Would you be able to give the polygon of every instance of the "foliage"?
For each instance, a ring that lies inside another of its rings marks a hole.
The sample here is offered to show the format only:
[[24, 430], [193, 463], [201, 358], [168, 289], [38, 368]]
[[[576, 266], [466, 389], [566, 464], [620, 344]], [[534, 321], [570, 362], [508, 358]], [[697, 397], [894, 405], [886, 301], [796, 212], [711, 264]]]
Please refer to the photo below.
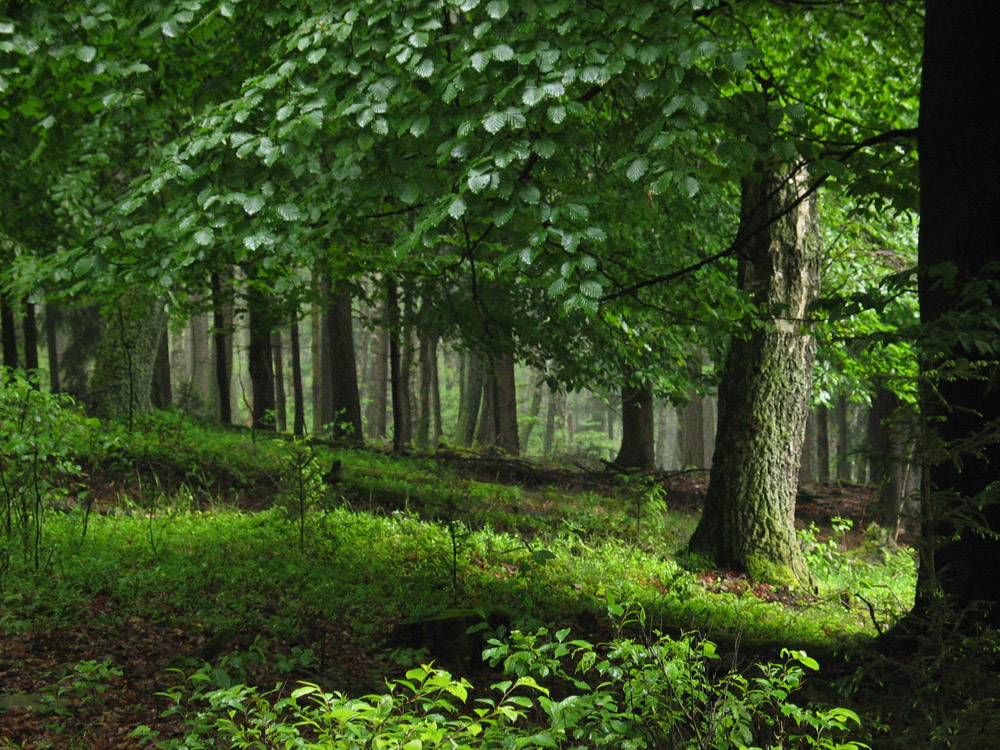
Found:
[[[845, 708], [807, 709], [793, 703], [791, 695], [800, 688], [806, 669], [816, 670], [819, 665], [802, 651], [782, 651], [783, 662], [761, 665], [759, 675], [751, 678], [731, 669], [716, 669], [720, 657], [714, 644], [687, 636], [677, 641], [660, 634], [645, 644], [624, 638], [597, 647], [584, 640], [568, 640], [568, 628], [551, 635], [544, 629], [530, 633], [512, 632], [510, 640], [492, 639], [483, 656], [503, 664], [509, 678], [490, 687], [493, 697], [485, 697], [466, 680], [425, 664], [409, 670], [404, 679], [387, 682], [387, 692], [351, 699], [341, 693], [326, 693], [313, 683], [290, 689], [282, 684], [267, 692], [240, 684], [210, 689], [215, 681], [209, 666], [188, 676], [189, 689], [179, 685], [164, 694], [174, 703], [169, 711], [186, 713], [189, 731], [184, 740], [163, 740], [156, 745], [164, 750], [210, 747], [316, 747], [337, 748], [386, 747], [419, 748], [570, 747], [633, 747], [721, 748], [754, 746], [856, 750], [867, 746], [836, 738], [860, 721], [855, 713]], [[471, 694], [479, 696], [472, 711], [462, 712]], [[152, 738], [149, 728], [138, 728], [137, 735]]]

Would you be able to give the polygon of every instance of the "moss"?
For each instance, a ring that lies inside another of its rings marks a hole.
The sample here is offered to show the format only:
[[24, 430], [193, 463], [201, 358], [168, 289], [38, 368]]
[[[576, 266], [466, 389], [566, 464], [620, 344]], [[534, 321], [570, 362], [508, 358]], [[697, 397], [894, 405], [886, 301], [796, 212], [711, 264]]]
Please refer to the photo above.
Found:
[[789, 565], [772, 560], [762, 553], [753, 551], [746, 556], [746, 567], [748, 576], [753, 580], [781, 586], [787, 586], [793, 588], [801, 587], [801, 582]]

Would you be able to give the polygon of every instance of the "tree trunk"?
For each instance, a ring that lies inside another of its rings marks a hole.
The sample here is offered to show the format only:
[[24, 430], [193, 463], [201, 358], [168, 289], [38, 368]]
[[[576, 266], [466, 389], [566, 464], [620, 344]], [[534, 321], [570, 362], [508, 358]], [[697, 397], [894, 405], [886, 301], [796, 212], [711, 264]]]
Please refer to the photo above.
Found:
[[704, 399], [697, 395], [692, 395], [691, 400], [680, 410], [679, 431], [680, 463], [683, 468], [706, 468], [708, 464], [704, 449], [705, 439]]
[[23, 340], [25, 363], [25, 369], [29, 371], [37, 371], [39, 367], [37, 323], [36, 324], [35, 305], [27, 299], [24, 300], [24, 317], [22, 321]]
[[333, 422], [332, 435], [339, 438], [363, 443], [360, 399], [358, 386], [356, 356], [353, 332], [352, 299], [346, 288], [339, 284], [334, 284], [331, 289], [327, 314], [329, 353], [329, 365], [325, 386], [329, 390], [333, 411]]
[[528, 419], [526, 420], [521, 441], [523, 451], [525, 454], [529, 453], [530, 447], [530, 439], [533, 433], [538, 420], [541, 409], [544, 382], [540, 381], [535, 385], [532, 396], [529, 408]]
[[817, 470], [816, 474], [817, 480], [824, 483], [830, 481], [830, 445], [829, 422], [829, 408], [822, 404], [817, 407], [816, 420], [816, 436], [817, 450], [816, 454]]
[[547, 458], [552, 456], [555, 446], [556, 424], [560, 417], [562, 409], [562, 400], [559, 393], [551, 389], [549, 389], [545, 431], [543, 441], [543, 456]]
[[398, 289], [394, 280], [390, 279], [387, 282], [386, 305], [386, 321], [389, 333], [390, 384], [393, 422], [393, 448], [397, 453], [405, 450], [410, 443], [407, 436], [408, 428], [407, 423], [408, 415], [404, 413], [404, 400], [403, 393], [404, 385], [401, 381], [401, 362], [399, 338], [400, 334], [398, 298]]
[[232, 345], [233, 311], [231, 302], [225, 299], [223, 287], [223, 275], [217, 272], [212, 274], [211, 279], [212, 290], [214, 363], [215, 375], [215, 386], [217, 393], [220, 423], [225, 424], [232, 424]]
[[55, 393], [61, 392], [60, 361], [57, 332], [57, 327], [59, 319], [59, 308], [47, 303], [45, 307], [44, 326], [46, 337], [46, 343], [50, 384], [50, 392]]
[[206, 314], [199, 313], [192, 316], [188, 323], [187, 333], [190, 341], [189, 352], [189, 376], [186, 397], [182, 400], [182, 404], [201, 416], [212, 418], [216, 417], [217, 407], [213, 402], [214, 371], [212, 350], [209, 332], [209, 322]]
[[874, 519], [893, 541], [898, 536], [901, 525], [901, 515], [904, 493], [905, 461], [903, 455], [907, 438], [901, 412], [903, 405], [898, 396], [881, 383], [875, 389], [869, 414], [868, 436], [871, 479], [877, 490], [877, 502], [874, 512]]
[[476, 429], [482, 397], [483, 381], [483, 374], [479, 358], [471, 352], [465, 352], [462, 356], [465, 364], [463, 376], [460, 384], [459, 411], [456, 427], [456, 442], [465, 447], [471, 447], [475, 440]]
[[838, 398], [836, 406], [837, 434], [837, 477], [840, 482], [852, 482], [851, 459], [850, 423], [849, 414], [849, 403], [846, 397], [842, 395]]
[[[921, 193], [919, 247], [921, 320], [924, 326], [938, 325], [938, 343], [948, 351], [942, 358], [928, 364], [931, 372], [956, 360], [982, 361], [985, 356], [967, 341], [979, 335], [994, 336], [1000, 274], [991, 265], [1000, 260], [1000, 141], [995, 134], [1000, 115], [1000, 47], [995, 36], [1000, 25], [1000, 4], [992, 0], [927, 0], [925, 18], [925, 43], [919, 131]], [[1000, 402], [995, 393], [1000, 374], [994, 353], [982, 372], [958, 371], [953, 378], [942, 378], [924, 395], [929, 422], [949, 454], [929, 468], [930, 493], [925, 491], [925, 540], [919, 577], [917, 611], [927, 611], [939, 594], [958, 612], [978, 603], [982, 622], [995, 629], [1000, 622], [1000, 536], [1000, 508], [993, 485], [1000, 456], [996, 424], [1000, 416]], [[955, 334], [963, 319], [948, 321], [950, 312], [981, 318], [986, 333], [962, 337]], [[940, 283], [931, 270], [940, 264], [950, 264], [949, 283]], [[980, 529], [961, 520], [978, 516]], [[966, 441], [983, 441], [970, 452]]]
[[169, 408], [173, 403], [171, 378], [170, 347], [168, 328], [165, 320], [155, 360], [151, 394], [152, 405], [156, 408], [161, 409]]
[[816, 448], [816, 422], [814, 413], [810, 412], [807, 417], [803, 440], [799, 470], [798, 475], [798, 483], [802, 484], [815, 481], [816, 477], [816, 468], [815, 464]]
[[513, 354], [505, 353], [494, 358], [495, 386], [494, 407], [496, 442], [497, 446], [511, 456], [518, 456], [520, 451], [515, 375], [515, 364]]
[[487, 363], [482, 376], [482, 400], [479, 412], [479, 417], [475, 440], [479, 446], [492, 446], [496, 444], [497, 436], [496, 399], [497, 392], [496, 375], [496, 369]]
[[133, 415], [151, 412], [151, 391], [154, 366], [166, 318], [163, 304], [141, 288], [131, 287], [113, 306], [109, 307], [104, 329], [97, 345], [96, 358], [90, 386], [90, 409], [94, 415], [103, 418], [128, 418], [130, 426]]
[[370, 365], [369, 388], [371, 395], [367, 411], [367, 423], [370, 439], [385, 440], [387, 433], [387, 405], [389, 338], [385, 317], [386, 309], [384, 298], [381, 304], [380, 324], [375, 332], [375, 344]]
[[[326, 424], [330, 421], [332, 408], [328, 398], [329, 390], [323, 387], [323, 382], [326, 375], [326, 362], [328, 358], [326, 342], [326, 335], [327, 327], [324, 323], [323, 312], [318, 304], [314, 304], [312, 308], [311, 321], [311, 342], [313, 425], [313, 434], [322, 436]], [[321, 294], [325, 294], [327, 290], [321, 287]]]
[[439, 337], [435, 335], [431, 340], [430, 351], [431, 379], [431, 397], [432, 444], [436, 446], [440, 443], [443, 433], [441, 399], [440, 386], [438, 349], [439, 345]]
[[624, 385], [622, 391], [622, 439], [619, 452], [614, 461], [615, 466], [625, 469], [651, 470], [655, 467], [654, 420], [654, 402], [652, 390], [648, 385], [637, 387], [630, 385]]
[[276, 329], [272, 332], [272, 352], [274, 367], [275, 397], [275, 413], [277, 430], [283, 432], [287, 430], [287, 416], [286, 395], [284, 379], [284, 364], [282, 336], [280, 330]]
[[19, 366], [19, 362], [16, 329], [15, 314], [8, 293], [0, 291], [0, 330], [2, 334], [3, 365], [8, 368], [16, 370]]
[[413, 417], [411, 381], [415, 349], [413, 339], [412, 316], [412, 304], [408, 294], [404, 299], [401, 323], [401, 343], [398, 375], [399, 379], [399, 397], [401, 441], [407, 447], [411, 446], [413, 435]]
[[246, 293], [249, 337], [248, 356], [248, 367], [251, 383], [252, 393], [251, 416], [253, 429], [274, 430], [275, 399], [271, 337], [273, 318], [270, 300], [266, 294], [252, 283], [252, 275]]
[[292, 320], [290, 329], [292, 382], [293, 392], [293, 434], [297, 437], [303, 436], [305, 432], [304, 396], [301, 357], [301, 349], [300, 334], [298, 318], [296, 317]]
[[819, 288], [820, 252], [814, 200], [807, 198], [778, 219], [805, 187], [804, 174], [797, 178], [766, 171], [744, 179], [739, 236], [747, 242], [739, 260], [738, 285], [750, 295], [764, 321], [751, 321], [751, 331], [732, 339], [719, 390], [719, 415], [716, 448], [702, 517], [690, 541], [690, 551], [711, 558], [717, 565], [747, 572], [752, 578], [790, 585], [813, 585], [794, 530], [794, 506], [800, 455], [811, 394], [815, 342], [802, 322]]
[[419, 335], [419, 345], [418, 368], [419, 373], [418, 388], [417, 418], [414, 433], [414, 444], [418, 449], [426, 450], [430, 444], [431, 414], [431, 388], [432, 382], [431, 339], [430, 335]]

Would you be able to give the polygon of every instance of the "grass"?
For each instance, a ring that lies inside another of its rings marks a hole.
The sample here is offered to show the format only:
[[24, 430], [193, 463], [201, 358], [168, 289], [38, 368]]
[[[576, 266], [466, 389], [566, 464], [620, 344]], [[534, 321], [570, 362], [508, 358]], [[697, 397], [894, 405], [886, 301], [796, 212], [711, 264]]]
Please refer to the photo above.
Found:
[[[607, 494], [497, 485], [468, 479], [445, 463], [210, 428], [170, 413], [153, 417], [133, 432], [97, 427], [77, 456], [92, 480], [63, 483], [58, 504], [44, 514], [42, 566], [37, 569], [12, 546], [0, 611], [0, 629], [8, 636], [37, 636], [80, 626], [132, 634], [145, 628], [173, 633], [180, 645], [168, 663], [182, 667], [252, 648], [317, 653], [338, 649], [368, 668], [342, 672], [346, 690], [371, 687], [372, 671], [401, 669], [387, 662], [386, 636], [400, 620], [457, 609], [505, 612], [514, 626], [529, 629], [551, 624], [608, 634], [615, 626], [608, 616], [609, 602], [626, 602], [645, 613], [646, 623], [665, 632], [701, 632], [718, 641], [775, 655], [782, 647], [830, 652], [870, 638], [910, 607], [914, 582], [913, 557], [903, 549], [876, 558], [844, 549], [844, 527], [827, 538], [814, 529], [803, 532], [803, 544], [821, 587], [818, 595], [784, 591], [702, 568], [678, 554], [697, 519], [692, 514], [673, 512], [659, 490], [636, 479]], [[337, 485], [324, 485], [321, 475], [338, 459], [343, 466]], [[65, 667], [71, 676], [85, 658]]]

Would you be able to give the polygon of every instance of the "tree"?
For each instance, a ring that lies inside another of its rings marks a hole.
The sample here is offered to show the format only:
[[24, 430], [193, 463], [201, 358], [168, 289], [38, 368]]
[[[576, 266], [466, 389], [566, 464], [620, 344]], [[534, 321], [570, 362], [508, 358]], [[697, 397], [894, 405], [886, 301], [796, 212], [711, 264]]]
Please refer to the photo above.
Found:
[[920, 573], [917, 610], [927, 612], [939, 594], [957, 611], [979, 604], [984, 624], [1000, 627], [1000, 578], [993, 573], [1000, 567], [1000, 506], [997, 502], [995, 477], [1000, 458], [1000, 442], [997, 432], [1000, 404], [995, 392], [1000, 356], [996, 340], [996, 306], [1000, 299], [1000, 180], [1000, 141], [996, 137], [996, 124], [1000, 119], [1000, 45], [1000, 4], [987, 0], [927, 0], [924, 63], [921, 92], [919, 135], [921, 196], [919, 249], [921, 321], [938, 347], [928, 355], [927, 370], [936, 376], [933, 391], [927, 394], [926, 415], [936, 429], [943, 453], [929, 469], [931, 501], [925, 509], [926, 551]]
[[703, 514], [689, 544], [690, 551], [708, 557], [718, 565], [746, 571], [754, 578], [795, 585], [812, 583], [794, 532], [794, 507], [801, 449], [811, 394], [815, 343], [804, 321], [819, 289], [820, 248], [814, 200], [802, 197], [807, 180], [801, 172], [764, 169], [744, 180], [740, 234], [747, 242], [739, 262], [739, 286], [750, 296], [761, 318], [748, 322], [746, 335], [733, 337], [719, 388], [719, 425], [715, 452]]

